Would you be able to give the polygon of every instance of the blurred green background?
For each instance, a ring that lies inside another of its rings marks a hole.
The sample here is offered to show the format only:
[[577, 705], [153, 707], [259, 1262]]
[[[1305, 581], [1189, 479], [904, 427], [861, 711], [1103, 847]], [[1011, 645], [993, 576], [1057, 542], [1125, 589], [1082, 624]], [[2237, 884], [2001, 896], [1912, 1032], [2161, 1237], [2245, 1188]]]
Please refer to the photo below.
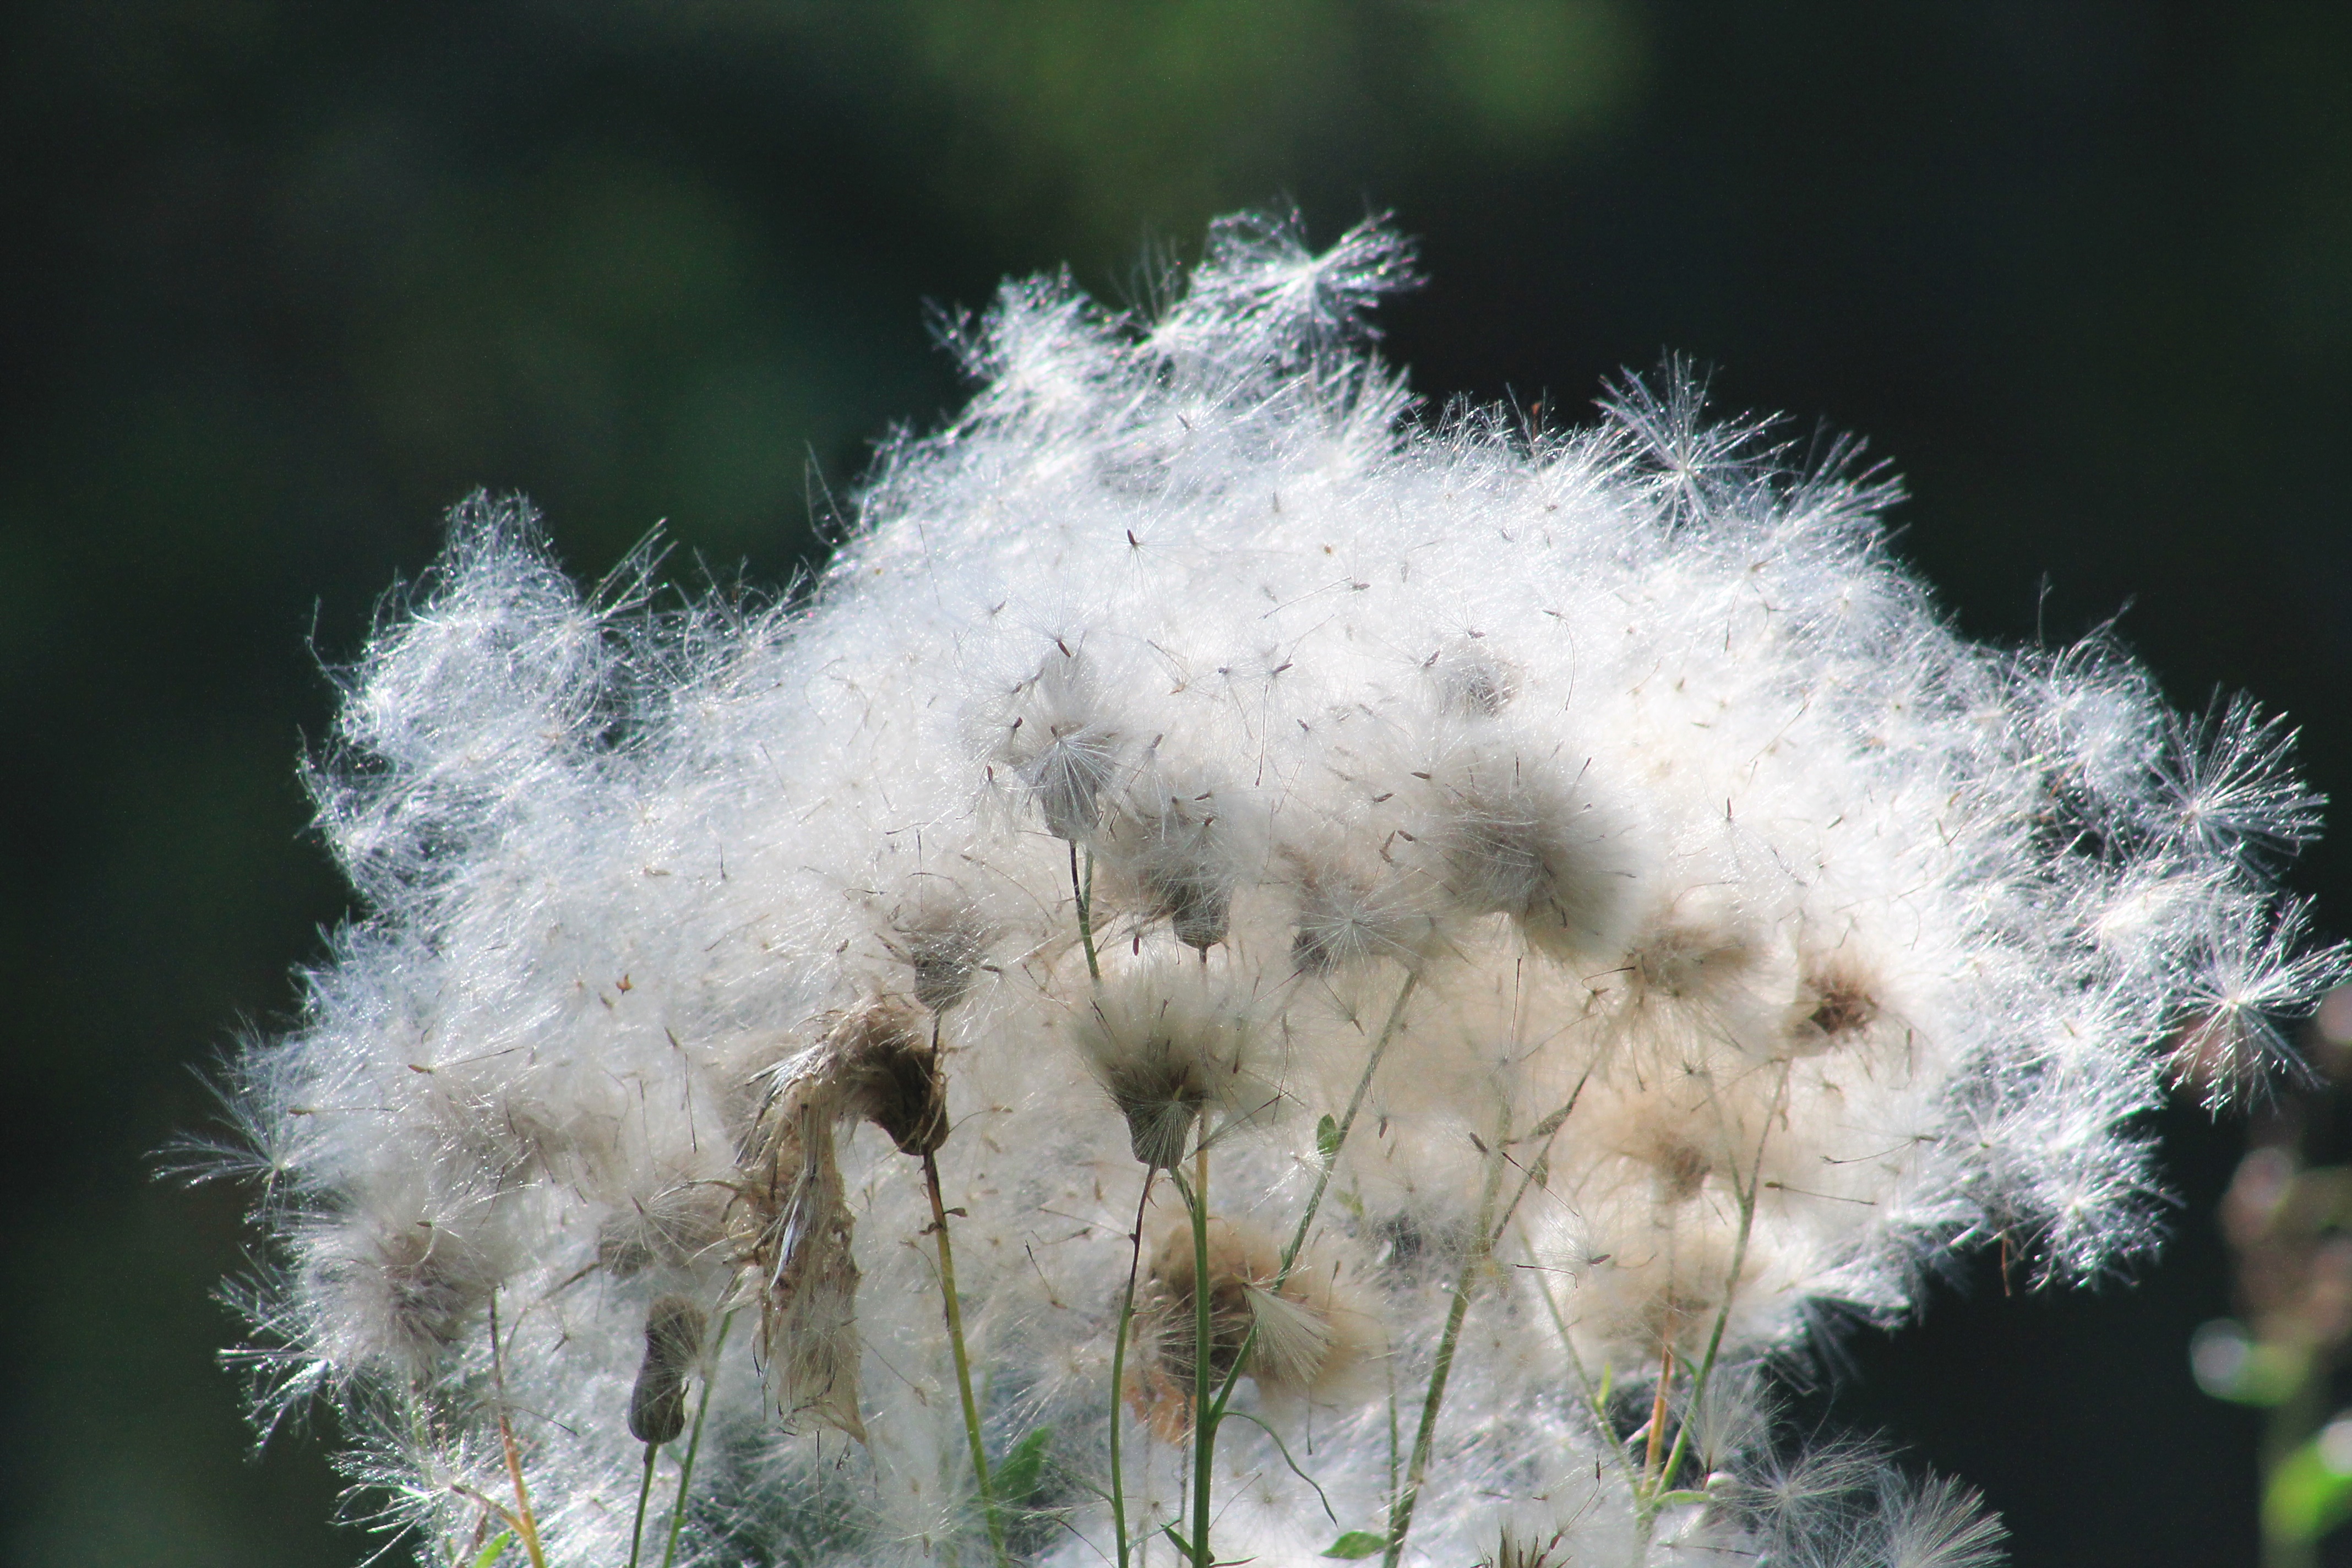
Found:
[[[6, 1238], [0, 1247], [0, 1560], [30, 1565], [354, 1563], [374, 1542], [327, 1522], [337, 1489], [316, 1438], [282, 1438], [257, 1463], [215, 1352], [236, 1328], [206, 1294], [247, 1244], [236, 1195], [151, 1183], [147, 1153], [207, 1113], [194, 1074], [244, 1027], [279, 1028], [346, 896], [307, 830], [293, 759], [331, 714], [320, 665], [355, 652], [377, 595], [431, 559], [443, 509], [477, 485], [532, 495], [572, 570], [592, 579], [664, 519], [678, 572], [776, 583], [815, 552], [809, 497], [845, 491], [892, 421], [933, 422], [961, 395], [924, 308], [982, 303], [1000, 275], [1060, 267], [1114, 300], [1142, 296], [1147, 252], [1189, 258], [1218, 211], [1295, 201], [1319, 240], [1374, 210], [1423, 237], [1431, 286], [1383, 313], [1388, 348], [1426, 393], [1513, 396], [1573, 421], [1605, 375], [1684, 350], [1716, 366], [1718, 402], [1864, 433], [1910, 479], [1900, 542], [1973, 634], [2068, 639], [2113, 616], [2180, 702], [2242, 687], [2303, 721], [2309, 771], [2341, 797], [2351, 781], [2352, 7], [2068, 0], [1788, 0], [1771, 6], [1632, 0], [497, 0], [378, 6], [272, 0], [20, 0], [0, 22], [0, 681], [7, 710], [5, 857]], [[1913, 1330], [1848, 1335], [1816, 1405], [1982, 1487], [2015, 1530], [2017, 1563], [2225, 1564], [2253, 1556], [2252, 1417], [2200, 1396], [2184, 1358], [2189, 1329], [2229, 1305], [2210, 1209], [2241, 1137], [2179, 1114], [2164, 1129], [2182, 1208], [2166, 1262], [2096, 1296], [2009, 1300], [1989, 1261], [1963, 1265]], [[2352, 925], [2352, 832], [2298, 870], [2331, 927]]]

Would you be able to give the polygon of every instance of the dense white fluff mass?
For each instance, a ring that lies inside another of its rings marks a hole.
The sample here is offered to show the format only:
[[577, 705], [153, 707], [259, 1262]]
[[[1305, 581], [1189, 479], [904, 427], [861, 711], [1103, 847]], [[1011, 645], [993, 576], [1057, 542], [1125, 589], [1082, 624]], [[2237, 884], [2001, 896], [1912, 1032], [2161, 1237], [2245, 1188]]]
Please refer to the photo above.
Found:
[[[627, 1562], [649, 1437], [660, 1441], [642, 1561], [661, 1562], [690, 1446], [677, 1562], [831, 1564], [1175, 1562], [1192, 1497], [1199, 1357], [1235, 1389], [1213, 1456], [1216, 1558], [1313, 1563], [1339, 1538], [1407, 1563], [1989, 1562], [1999, 1532], [1961, 1492], [1853, 1458], [1776, 1457], [1739, 1370], [1799, 1334], [1809, 1302], [1899, 1315], [1937, 1255], [1996, 1242], [2047, 1281], [2082, 1278], [2149, 1244], [2148, 1110], [2172, 1074], [2224, 1100], [2260, 1076], [2289, 1016], [2334, 973], [2269, 881], [2274, 852], [2310, 837], [2315, 803], [2284, 770], [2284, 735], [2243, 704], [2183, 721], [2113, 646], [2003, 653], [1962, 642], [1886, 550], [1874, 480], [1785, 468], [1755, 428], [1706, 425], [1685, 381], [1625, 387], [1598, 429], [1531, 433], [1490, 412], [1413, 423], [1402, 383], [1369, 356], [1360, 313], [1406, 274], [1399, 242], [1374, 226], [1315, 257], [1285, 226], [1233, 221], [1159, 317], [1113, 317], [1055, 281], [1014, 284], [959, 344], [982, 390], [947, 429], [890, 448], [814, 590], [763, 609], [628, 586], [584, 598], [551, 563], [520, 504], [468, 503], [436, 573], [390, 614], [348, 680], [336, 742], [313, 771], [322, 829], [369, 907], [314, 976], [301, 1030], [251, 1052], [237, 1076], [281, 1267], [251, 1293], [263, 1413], [324, 1393], [359, 1436], [353, 1472], [428, 1563], [470, 1562], [503, 1531], [551, 1564]], [[940, 1282], [942, 1223], [997, 1504], [981, 1507]], [[1129, 1548], [1112, 1527], [1112, 1423]]]

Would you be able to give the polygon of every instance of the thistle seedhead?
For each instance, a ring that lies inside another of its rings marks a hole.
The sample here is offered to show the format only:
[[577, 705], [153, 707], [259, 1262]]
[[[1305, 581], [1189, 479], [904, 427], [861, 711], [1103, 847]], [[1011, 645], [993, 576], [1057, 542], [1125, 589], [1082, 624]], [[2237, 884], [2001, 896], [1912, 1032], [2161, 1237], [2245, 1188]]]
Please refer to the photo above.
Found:
[[685, 1429], [687, 1378], [701, 1354], [709, 1319], [701, 1303], [679, 1295], [657, 1297], [649, 1308], [645, 1331], [645, 1354], [632, 1391], [627, 1420], [629, 1432], [640, 1442], [657, 1446], [675, 1440]]
[[[1153, 1169], [1170, 1169], [1181, 1161], [1197, 1131], [1204, 1142], [1222, 1131], [1269, 1114], [1281, 1096], [1261, 1039], [1258, 1011], [1250, 999], [1205, 976], [1163, 963], [1134, 971], [1085, 1000], [1076, 1023], [1078, 1047], [1095, 1079], [1125, 1119], [1134, 1158]], [[1201, 1126], [1213, 1117], [1217, 1126]]]
[[825, 1046], [833, 1059], [825, 1071], [843, 1097], [848, 1113], [874, 1122], [891, 1138], [902, 1153], [918, 1156], [934, 1153], [950, 1135], [946, 1081], [936, 1037], [923, 1013], [890, 998], [873, 998], [844, 1016], [829, 1034]]
[[[1334, 1264], [1310, 1260], [1284, 1277], [1278, 1239], [1252, 1226], [1213, 1215], [1207, 1225], [1208, 1359], [1213, 1385], [1222, 1384], [1247, 1349], [1246, 1375], [1270, 1398], [1310, 1399], [1342, 1388], [1381, 1347], [1376, 1321], [1336, 1285]], [[1190, 1219], [1167, 1226], [1151, 1248], [1135, 1329], [1140, 1356], [1129, 1395], [1165, 1436], [1188, 1426], [1199, 1343], [1197, 1314], [1201, 1278]]]
[[1294, 851], [1287, 856], [1296, 878], [1297, 913], [1290, 946], [1290, 959], [1297, 974], [1319, 978], [1386, 960], [1408, 965], [1416, 963], [1436, 940], [1440, 927], [1427, 884], [1398, 867], [1366, 868], [1332, 852]]
[[1142, 914], [1149, 919], [1168, 918], [1177, 941], [1203, 953], [1226, 937], [1236, 876], [1228, 826], [1221, 830], [1217, 795], [1213, 787], [1170, 791], [1127, 823], [1117, 858], [1134, 878], [1143, 896]]
[[954, 894], [932, 892], [902, 909], [891, 921], [898, 951], [913, 972], [914, 1002], [934, 1015], [944, 1014], [965, 997], [987, 956], [993, 932], [991, 922], [971, 902]]
[[368, 1205], [339, 1224], [312, 1232], [306, 1239], [305, 1289], [322, 1306], [332, 1355], [346, 1367], [378, 1366], [411, 1377], [429, 1377], [485, 1319], [493, 1293], [511, 1263], [511, 1253], [487, 1200], [414, 1205], [394, 1202]]
[[596, 1265], [617, 1279], [629, 1279], [653, 1268], [684, 1272], [714, 1259], [723, 1247], [733, 1194], [726, 1180], [679, 1177], [642, 1196], [633, 1195], [600, 1223], [596, 1237]]
[[1518, 670], [1481, 646], [1482, 639], [1475, 637], [1461, 639], [1432, 655], [1424, 664], [1435, 683], [1442, 710], [1450, 715], [1472, 719], [1491, 718], [1500, 713], [1517, 694], [1520, 682]]
[[[2151, 1240], [2155, 1181], [2145, 1121], [2170, 1079], [2226, 1105], [2294, 1068], [2282, 1026], [2345, 971], [2273, 882], [2317, 803], [2284, 769], [2285, 732], [2244, 704], [2179, 721], [2114, 643], [2011, 653], [1962, 641], [1883, 542], [1884, 481], [1835, 467], [1798, 473], [1756, 426], [1709, 424], [1687, 374], [1620, 387], [1595, 431], [1538, 434], [1496, 412], [1421, 416], [1358, 330], [1364, 305], [1407, 272], [1400, 241], [1374, 225], [1313, 256], [1281, 224], [1231, 222], [1148, 321], [1105, 313], [1055, 279], [1014, 285], [958, 340], [982, 387], [945, 430], [889, 445], [821, 583], [776, 613], [575, 592], [518, 504], [467, 503], [445, 558], [348, 673], [334, 746], [312, 771], [322, 834], [368, 902], [311, 982], [299, 1031], [251, 1051], [234, 1089], [284, 1267], [250, 1292], [266, 1419], [310, 1390], [341, 1400], [356, 1431], [397, 1410], [362, 1465], [440, 1563], [480, 1554], [485, 1498], [528, 1489], [551, 1563], [625, 1561], [614, 1498], [643, 1474], [640, 1443], [673, 1430], [699, 1338], [711, 1413], [677, 1560], [855, 1564], [992, 1554], [1007, 1514], [942, 1481], [973, 1442], [1016, 1478], [1047, 1473], [1025, 1435], [1050, 1433], [1060, 1556], [1112, 1562], [1108, 1282], [1143, 1276], [1132, 1394], [1162, 1435], [1184, 1435], [1198, 1360], [1252, 1384], [1209, 1465], [1217, 1560], [1299, 1561], [1334, 1517], [1402, 1518], [1387, 1409], [1433, 1412], [1404, 1559], [1559, 1563], [1741, 1552], [1819, 1565], [1978, 1563], [1992, 1537], [1957, 1492], [1848, 1475], [1767, 1488], [1724, 1389], [1689, 1406], [1696, 1364], [1746, 1365], [1801, 1338], [1817, 1301], [1899, 1315], [1955, 1238], [2002, 1237], [2029, 1280], [2094, 1275]], [[1574, 1366], [1654, 1389], [1695, 1435], [1670, 1508], [1633, 1495]], [[1180, 1162], [1207, 1147], [1219, 1216], [1208, 1271], [1161, 1226]], [[1170, 1517], [1170, 1451], [1129, 1447], [1128, 1541]], [[759, 1321], [691, 1336], [680, 1300]]]
[[1530, 947], [1549, 957], [1566, 960], [1605, 954], [1620, 933], [1633, 887], [1623, 826], [1599, 799], [1589, 777], [1589, 761], [1556, 748], [1524, 748], [1500, 733], [1463, 740], [1415, 775], [1423, 802], [1417, 834], [1446, 897], [1465, 913], [1507, 915]]
[[1080, 646], [1057, 637], [1034, 670], [1013, 692], [1013, 711], [1001, 736], [1001, 752], [1050, 835], [1073, 843], [1088, 842], [1101, 823], [1104, 797], [1123, 776], [1129, 736], [1111, 713]]
[[1557, 1568], [1561, 1560], [1553, 1554], [1560, 1550], [1567, 1531], [1556, 1531], [1547, 1540], [1521, 1540], [1506, 1528], [1493, 1553], [1483, 1561], [1481, 1568]]

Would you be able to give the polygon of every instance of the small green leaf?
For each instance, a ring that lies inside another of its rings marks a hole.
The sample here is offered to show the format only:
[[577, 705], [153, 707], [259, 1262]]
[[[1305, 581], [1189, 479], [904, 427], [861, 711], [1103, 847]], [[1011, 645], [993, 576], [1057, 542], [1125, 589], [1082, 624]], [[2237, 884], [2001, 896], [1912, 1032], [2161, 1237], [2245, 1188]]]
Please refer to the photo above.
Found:
[[472, 1568], [490, 1568], [512, 1543], [514, 1539], [512, 1531], [502, 1531], [488, 1542], [475, 1559]]
[[1041, 1485], [1043, 1464], [1053, 1436], [1052, 1428], [1041, 1426], [1024, 1435], [995, 1468], [992, 1488], [1000, 1503], [1011, 1507], [1024, 1507]]
[[1340, 1145], [1339, 1127], [1334, 1118], [1327, 1113], [1318, 1121], [1316, 1131], [1317, 1149], [1321, 1159], [1328, 1166], [1335, 1160]]
[[1385, 1550], [1388, 1542], [1384, 1536], [1368, 1531], [1355, 1531], [1346, 1532], [1320, 1553], [1322, 1557], [1353, 1561], [1366, 1558]]
[[1613, 1368], [1610, 1363], [1604, 1363], [1599, 1387], [1595, 1399], [1596, 1407], [1605, 1412], [1610, 1401], [1613, 1384]]

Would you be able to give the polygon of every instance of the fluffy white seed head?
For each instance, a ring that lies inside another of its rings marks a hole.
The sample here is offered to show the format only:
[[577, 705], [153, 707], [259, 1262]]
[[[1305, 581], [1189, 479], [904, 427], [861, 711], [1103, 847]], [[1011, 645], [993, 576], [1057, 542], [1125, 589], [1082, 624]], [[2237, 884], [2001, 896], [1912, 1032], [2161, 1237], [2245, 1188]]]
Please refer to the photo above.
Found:
[[[1285, 1275], [1278, 1238], [1269, 1232], [1213, 1216], [1205, 1226], [1206, 1282], [1211, 1327], [1208, 1357], [1212, 1377], [1220, 1384], [1238, 1367], [1265, 1397], [1286, 1405], [1362, 1398], [1368, 1363], [1383, 1349], [1380, 1320], [1349, 1281], [1359, 1271], [1336, 1256], [1317, 1256]], [[1139, 1353], [1128, 1396], [1162, 1437], [1178, 1441], [1192, 1426], [1201, 1281], [1193, 1229], [1187, 1220], [1171, 1222], [1150, 1246], [1135, 1331]]]
[[1123, 970], [1079, 1002], [1074, 1030], [1083, 1058], [1126, 1122], [1134, 1156], [1148, 1167], [1165, 1170], [1179, 1163], [1197, 1136], [1202, 1144], [1248, 1122], [1263, 1121], [1280, 1109], [1284, 1075], [1276, 1043], [1265, 1038], [1265, 1023], [1253, 997], [1233, 990], [1224, 977], [1189, 973], [1181, 961], [1165, 958]]
[[[1457, 1317], [1407, 1560], [1978, 1563], [1994, 1538], [1965, 1499], [1832, 1457], [1811, 1470], [1771, 1470], [1726, 1405], [1688, 1415], [1689, 1370], [1719, 1335], [1726, 1365], [1788, 1344], [1810, 1302], [1885, 1317], [1909, 1306], [1937, 1252], [1999, 1237], [2050, 1281], [2111, 1268], [2151, 1237], [2149, 1152], [2138, 1122], [2175, 1075], [2218, 1102], [2284, 1061], [2276, 1024], [2336, 977], [2270, 881], [2277, 852], [2310, 837], [2314, 798], [2283, 771], [2285, 735], [2247, 705], [2170, 716], [2113, 644], [2012, 654], [1967, 644], [1887, 554], [1881, 485], [1836, 469], [1791, 473], [1754, 428], [1708, 425], [1687, 378], [1627, 386], [1596, 429], [1530, 436], [1497, 415], [1415, 422], [1402, 383], [1365, 350], [1360, 317], [1407, 270], [1400, 244], [1369, 226], [1321, 257], [1279, 225], [1221, 226], [1206, 260], [1155, 319], [1115, 317], [1055, 282], [1012, 285], [961, 344], [982, 384], [946, 429], [891, 446], [859, 503], [859, 527], [808, 595], [750, 616], [716, 601], [663, 611], [638, 589], [583, 598], [516, 505], [468, 503], [450, 545], [346, 677], [334, 746], [313, 767], [326, 837], [370, 910], [311, 978], [309, 1016], [239, 1074], [284, 1274], [251, 1296], [267, 1405], [339, 1394], [390, 1521], [415, 1527], [434, 1562], [499, 1528], [513, 1434], [551, 1563], [625, 1559], [642, 1447], [709, 1389], [685, 1558], [910, 1564], [986, 1552], [945, 1327], [935, 1166], [985, 1443], [1000, 1460], [1038, 1432], [1051, 1451], [1053, 1529], [1020, 1538], [1059, 1563], [1110, 1559], [1107, 1438], [1125, 1399], [1130, 1525], [1167, 1523], [1184, 1501], [1189, 1230], [1171, 1173], [1207, 1177], [1214, 1308], [1251, 1355], [1215, 1458], [1220, 1556], [1296, 1564], [1393, 1504], [1390, 1400], [1411, 1426]], [[1621, 1463], [1648, 1415], [1595, 1391], [1664, 1380], [1669, 1417], [1705, 1426], [1709, 1500], [1638, 1521]], [[1131, 1386], [1116, 1389], [1119, 1301], [1141, 1270]]]

